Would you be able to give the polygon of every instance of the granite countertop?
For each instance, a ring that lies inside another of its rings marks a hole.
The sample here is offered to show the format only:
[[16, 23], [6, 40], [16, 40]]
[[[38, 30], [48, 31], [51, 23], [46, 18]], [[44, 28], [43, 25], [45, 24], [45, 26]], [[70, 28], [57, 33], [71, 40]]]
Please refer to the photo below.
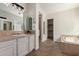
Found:
[[0, 42], [9, 41], [10, 40], [14, 40], [20, 38], [30, 36], [34, 34], [28, 34], [30, 35], [24, 34], [18, 34], [20, 35], [16, 35], [6, 36], [0, 37]]

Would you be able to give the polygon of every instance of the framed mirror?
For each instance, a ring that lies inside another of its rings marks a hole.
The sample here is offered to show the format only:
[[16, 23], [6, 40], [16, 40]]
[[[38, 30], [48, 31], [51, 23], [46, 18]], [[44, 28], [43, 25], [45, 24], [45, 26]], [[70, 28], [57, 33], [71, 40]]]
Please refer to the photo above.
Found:
[[4, 21], [3, 26], [3, 30], [6, 31], [13, 30], [12, 22], [8, 21]]
[[0, 19], [0, 31], [9, 31], [13, 30], [13, 22], [11, 21], [7, 21], [4, 19]]

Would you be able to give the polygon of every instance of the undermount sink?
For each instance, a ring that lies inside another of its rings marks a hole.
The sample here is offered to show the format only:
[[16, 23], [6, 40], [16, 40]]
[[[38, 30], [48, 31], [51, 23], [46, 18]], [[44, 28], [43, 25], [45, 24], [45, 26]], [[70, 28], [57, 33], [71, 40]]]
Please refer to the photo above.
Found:
[[15, 35], [11, 35], [14, 36], [27, 36], [24, 34], [17, 34]]

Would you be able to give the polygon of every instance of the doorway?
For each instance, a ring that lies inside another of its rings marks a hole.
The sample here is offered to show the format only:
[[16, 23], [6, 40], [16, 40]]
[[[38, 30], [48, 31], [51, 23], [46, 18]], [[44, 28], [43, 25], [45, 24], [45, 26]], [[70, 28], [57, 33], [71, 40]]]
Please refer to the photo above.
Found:
[[54, 40], [53, 39], [53, 19], [48, 19], [47, 24], [48, 28], [47, 26], [48, 30], [48, 39]]
[[41, 43], [42, 39], [42, 14], [39, 13], [39, 45]]

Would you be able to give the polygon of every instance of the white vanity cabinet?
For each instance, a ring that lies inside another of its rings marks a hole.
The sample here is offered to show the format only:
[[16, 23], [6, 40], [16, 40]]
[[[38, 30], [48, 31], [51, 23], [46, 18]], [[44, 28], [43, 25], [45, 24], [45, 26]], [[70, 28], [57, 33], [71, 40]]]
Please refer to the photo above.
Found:
[[0, 56], [16, 56], [16, 40], [12, 40], [10, 41], [0, 42]]
[[34, 36], [32, 35], [29, 36], [28, 34], [26, 37], [24, 37], [17, 39], [18, 41], [18, 56], [24, 56], [31, 52], [34, 48]]
[[28, 52], [28, 38], [26, 37], [21, 37], [23, 38], [19, 38], [18, 41], [18, 56], [23, 56], [27, 54]]
[[0, 56], [24, 56], [31, 52], [34, 48], [34, 35], [29, 35], [31, 36], [27, 35], [26, 36], [13, 39], [12, 39], [8, 41], [6, 41], [0, 42]]
[[32, 35], [28, 37], [29, 41], [29, 52], [31, 52], [34, 48], [34, 36]]

